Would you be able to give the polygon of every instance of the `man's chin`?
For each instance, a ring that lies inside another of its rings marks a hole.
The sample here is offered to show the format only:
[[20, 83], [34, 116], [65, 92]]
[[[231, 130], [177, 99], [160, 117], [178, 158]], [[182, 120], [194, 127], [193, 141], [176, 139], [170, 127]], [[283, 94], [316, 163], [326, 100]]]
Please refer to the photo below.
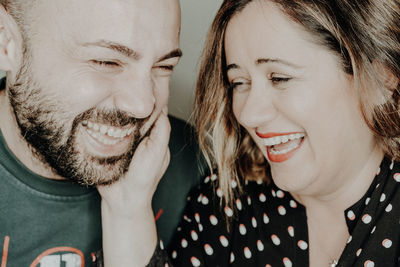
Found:
[[110, 185], [120, 180], [128, 170], [134, 152], [130, 151], [122, 155], [105, 158], [91, 157], [87, 156], [75, 161], [76, 162], [70, 166], [76, 166], [68, 170], [58, 170], [58, 173], [64, 177], [72, 181], [84, 186], [99, 186]]

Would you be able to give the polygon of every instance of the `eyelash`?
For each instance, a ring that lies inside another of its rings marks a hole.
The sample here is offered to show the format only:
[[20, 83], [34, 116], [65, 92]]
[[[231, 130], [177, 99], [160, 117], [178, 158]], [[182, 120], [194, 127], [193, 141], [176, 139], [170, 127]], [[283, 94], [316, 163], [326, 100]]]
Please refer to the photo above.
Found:
[[288, 77], [271, 77], [269, 80], [274, 84], [282, 83], [287, 82], [292, 79]]
[[157, 68], [160, 68], [164, 70], [173, 71], [174, 70], [174, 66], [172, 65], [163, 65], [161, 66], [157, 66]]
[[91, 60], [91, 62], [102, 67], [106, 67], [111, 68], [120, 67], [120, 64], [116, 62], [112, 61], [107, 61], [95, 60]]

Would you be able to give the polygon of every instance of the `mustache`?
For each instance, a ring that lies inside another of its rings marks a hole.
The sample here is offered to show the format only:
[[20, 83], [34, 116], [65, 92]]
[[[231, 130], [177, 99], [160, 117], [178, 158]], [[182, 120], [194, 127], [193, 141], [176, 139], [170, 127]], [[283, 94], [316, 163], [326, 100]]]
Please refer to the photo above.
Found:
[[75, 118], [73, 122], [73, 129], [77, 127], [81, 122], [86, 121], [91, 121], [100, 123], [105, 124], [116, 127], [122, 127], [128, 125], [136, 125], [139, 127], [146, 123], [149, 119], [151, 115], [145, 118], [136, 118], [130, 115], [126, 112], [116, 109], [104, 109], [92, 108], [82, 113]]

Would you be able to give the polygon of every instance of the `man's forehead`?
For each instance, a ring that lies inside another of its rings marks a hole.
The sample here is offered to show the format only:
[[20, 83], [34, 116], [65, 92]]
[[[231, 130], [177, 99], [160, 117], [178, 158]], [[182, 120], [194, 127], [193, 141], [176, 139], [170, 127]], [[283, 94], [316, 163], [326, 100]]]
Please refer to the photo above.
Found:
[[155, 42], [162, 43], [165, 48], [170, 50], [177, 48], [179, 41], [180, 17], [179, 2], [175, 0], [99, 0], [39, 0], [43, 3], [47, 2], [48, 5], [41, 7], [37, 7], [36, 12], [41, 12], [33, 26], [33, 30], [37, 30], [39, 34], [45, 37], [46, 34], [52, 36], [51, 38], [62, 40], [66, 43], [75, 43], [79, 44], [100, 42], [104, 39], [103, 45], [107, 42], [124, 45], [136, 51], [140, 51], [147, 48], [150, 42]]

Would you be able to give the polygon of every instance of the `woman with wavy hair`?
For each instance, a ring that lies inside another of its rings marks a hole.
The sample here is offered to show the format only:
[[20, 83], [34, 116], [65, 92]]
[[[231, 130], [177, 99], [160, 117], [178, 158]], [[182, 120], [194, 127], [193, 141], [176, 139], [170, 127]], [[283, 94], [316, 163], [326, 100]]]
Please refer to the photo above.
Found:
[[[201, 147], [213, 172], [198, 190], [191, 194], [171, 252], [171, 260], [175, 266], [311, 266], [315, 267], [344, 266], [399, 266], [400, 246], [400, 119], [399, 114], [400, 42], [400, 3], [396, 0], [304, 0], [293, 1], [272, 0], [225, 0], [217, 14], [208, 36], [197, 86], [194, 116]], [[158, 266], [165, 266], [161, 259]]]

